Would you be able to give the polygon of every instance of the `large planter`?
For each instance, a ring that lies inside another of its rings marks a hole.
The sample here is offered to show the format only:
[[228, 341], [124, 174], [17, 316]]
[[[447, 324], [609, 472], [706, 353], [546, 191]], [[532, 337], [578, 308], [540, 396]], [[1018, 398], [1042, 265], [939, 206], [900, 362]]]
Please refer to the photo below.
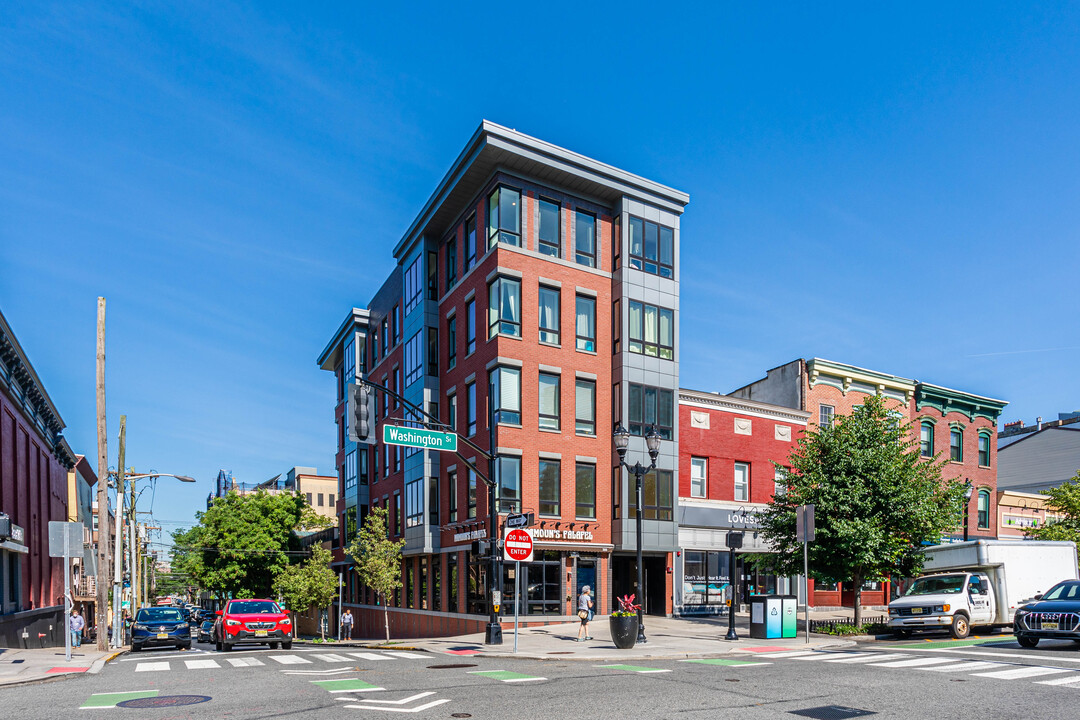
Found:
[[624, 649], [631, 649], [635, 646], [639, 628], [639, 621], [636, 614], [629, 616], [609, 616], [609, 626], [611, 637], [617, 648]]

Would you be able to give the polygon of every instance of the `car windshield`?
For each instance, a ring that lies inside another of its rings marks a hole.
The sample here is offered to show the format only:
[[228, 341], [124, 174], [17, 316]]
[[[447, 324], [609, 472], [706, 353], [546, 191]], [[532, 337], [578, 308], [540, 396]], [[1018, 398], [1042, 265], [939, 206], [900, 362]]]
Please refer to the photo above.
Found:
[[921, 578], [913, 582], [904, 596], [930, 595], [937, 594], [957, 594], [961, 592], [964, 584], [965, 575], [947, 575]]
[[202, 629], [209, 630], [213, 628], [213, 622], [208, 620], [203, 622], [201, 625]]
[[228, 613], [233, 614], [258, 614], [281, 613], [276, 603], [271, 601], [232, 601], [228, 608]]
[[182, 621], [182, 616], [178, 610], [170, 608], [147, 608], [139, 610], [136, 616], [136, 622], [152, 622], [175, 621]]
[[1053, 587], [1043, 596], [1042, 600], [1060, 600], [1075, 601], [1080, 600], [1080, 583], [1072, 582], [1063, 582]]

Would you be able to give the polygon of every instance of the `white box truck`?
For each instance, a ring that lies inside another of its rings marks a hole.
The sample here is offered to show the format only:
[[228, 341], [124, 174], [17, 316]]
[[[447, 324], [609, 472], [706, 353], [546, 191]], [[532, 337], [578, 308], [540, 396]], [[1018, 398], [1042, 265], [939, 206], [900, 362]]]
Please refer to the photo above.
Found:
[[1078, 578], [1076, 547], [1073, 542], [1053, 541], [1031, 541], [975, 540], [925, 548], [924, 574], [910, 583], [905, 593], [889, 604], [889, 629], [898, 637], [909, 637], [913, 631], [948, 628], [954, 638], [962, 639], [968, 636], [973, 626], [1011, 626], [1017, 608], [1061, 581]]

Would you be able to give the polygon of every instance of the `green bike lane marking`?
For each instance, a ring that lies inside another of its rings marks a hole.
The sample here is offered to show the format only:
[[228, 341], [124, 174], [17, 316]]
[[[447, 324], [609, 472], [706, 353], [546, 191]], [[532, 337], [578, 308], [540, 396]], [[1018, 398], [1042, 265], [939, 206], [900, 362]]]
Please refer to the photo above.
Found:
[[492, 671], [471, 671], [467, 673], [505, 682], [518, 682], [541, 681], [547, 681], [546, 677], [532, 676], [511, 671], [498, 670]]
[[353, 677], [353, 679], [340, 679], [311, 681], [311, 683], [324, 689], [331, 693], [378, 691], [385, 689]]
[[722, 658], [709, 658], [707, 659], [694, 659], [682, 660], [679, 662], [722, 666], [741, 667], [768, 665], [772, 663], [768, 662], [763, 662], [745, 661]]
[[160, 691], [156, 690], [122, 692], [100, 693], [94, 693], [90, 697], [79, 709], [92, 709], [113, 708], [119, 703], [131, 700], [152, 697], [156, 697]]
[[660, 669], [624, 664], [615, 664], [613, 665], [598, 665], [593, 667], [607, 669], [611, 669], [637, 673], [666, 673], [672, 671], [669, 669]]
[[1015, 636], [1011, 635], [1006, 635], [960, 640], [950, 640], [946, 641], [928, 640], [921, 642], [893, 645], [891, 647], [906, 649], [924, 649], [954, 647], [966, 647], [984, 645], [990, 645], [1000, 643], [1009, 643], [1016, 642]]

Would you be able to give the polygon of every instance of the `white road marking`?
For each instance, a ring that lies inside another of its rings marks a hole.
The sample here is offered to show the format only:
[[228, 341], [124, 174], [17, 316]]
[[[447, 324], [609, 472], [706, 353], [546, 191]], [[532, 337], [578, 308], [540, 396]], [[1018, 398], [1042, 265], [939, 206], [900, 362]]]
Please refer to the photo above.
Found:
[[351, 662], [350, 658], [341, 655], [333, 654], [315, 654], [311, 656], [327, 662], [333, 662], [337, 663], [344, 662]]
[[256, 658], [227, 658], [227, 662], [234, 667], [245, 667], [262, 666], [265, 664]]
[[1068, 686], [1080, 686], [1080, 674], [1074, 674], [1064, 677], [1040, 681], [1034, 681], [1036, 684]]
[[785, 651], [787, 652], [764, 653], [748, 653], [754, 656], [772, 659], [773, 658], [782, 658], [795, 657], [820, 654], [815, 651]]
[[362, 702], [369, 703], [387, 704], [396, 705], [403, 705], [414, 700], [435, 694], [435, 691], [427, 691], [414, 695], [410, 697], [398, 700], [387, 700], [369, 699], [365, 698]]
[[354, 652], [352, 653], [347, 653], [348, 655], [359, 658], [368, 660], [385, 661], [394, 660], [395, 658], [376, 654], [374, 653], [362, 653]]
[[950, 658], [923, 658], [913, 658], [895, 661], [869, 663], [881, 667], [898, 668], [937, 665], [956, 662]]
[[1026, 666], [1008, 670], [987, 672], [973, 673], [972, 675], [976, 677], [984, 677], [1008, 680], [1016, 679], [1068, 672], [1075, 672], [1064, 668], [1057, 668], [1034, 666]]
[[1045, 661], [1051, 659], [1055, 662], [1080, 663], [1080, 658], [1075, 658], [1029, 654], [1008, 652], [1003, 650], [994, 652], [978, 650], [971, 650], [963, 648], [927, 648], [919, 651], [932, 652], [950, 652], [983, 656], [996, 657], [1006, 661], [1013, 658], [1042, 660]]
[[170, 665], [168, 661], [154, 662], [144, 662], [139, 663], [135, 668], [135, 672], [167, 671], [170, 669]]
[[954, 664], [919, 668], [927, 671], [948, 673], [951, 672], [958, 672], [978, 670], [982, 670], [994, 667], [1002, 667], [1003, 663], [976, 661], [965, 661]]
[[312, 662], [296, 655], [273, 655], [269, 658], [279, 663], [289, 665], [296, 664], [309, 664]]
[[875, 652], [845, 652], [841, 653], [835, 653], [833, 657], [825, 660], [825, 662], [855, 662], [857, 658], [863, 658], [869, 660], [871, 656], [875, 655]]
[[345, 673], [354, 673], [355, 669], [351, 667], [344, 667], [346, 668], [330, 669], [305, 671], [295, 670], [285, 670], [279, 671], [284, 674], [303, 675], [331, 675]]
[[220, 668], [220, 665], [214, 659], [204, 659], [200, 660], [196, 659], [197, 660], [185, 660], [184, 662], [188, 669], [209, 669]]
[[371, 705], [346, 705], [341, 707], [349, 708], [375, 710], [410, 713], [416, 713], [451, 701], [448, 699], [439, 699], [414, 708], [394, 707], [383, 707]]
[[207, 651], [195, 649], [187, 651], [163, 654], [156, 652], [151, 653], [149, 652], [145, 655], [122, 658], [118, 662], [136, 662], [145, 661], [148, 656], [157, 659], [168, 659], [184, 657], [190, 657], [194, 654], [205, 654]]
[[409, 659], [425, 659], [429, 656], [422, 654], [400, 651], [382, 651], [387, 655], [394, 657]]
[[850, 656], [849, 653], [829, 651], [820, 651], [804, 656], [794, 656], [789, 659], [801, 661], [822, 661], [832, 658], [836, 658], [844, 656]]
[[903, 653], [875, 653], [877, 652], [866, 655], [858, 655], [854, 657], [850, 657], [832, 660], [829, 662], [844, 663], [859, 663], [878, 662], [891, 659], [910, 657], [910, 655]]

